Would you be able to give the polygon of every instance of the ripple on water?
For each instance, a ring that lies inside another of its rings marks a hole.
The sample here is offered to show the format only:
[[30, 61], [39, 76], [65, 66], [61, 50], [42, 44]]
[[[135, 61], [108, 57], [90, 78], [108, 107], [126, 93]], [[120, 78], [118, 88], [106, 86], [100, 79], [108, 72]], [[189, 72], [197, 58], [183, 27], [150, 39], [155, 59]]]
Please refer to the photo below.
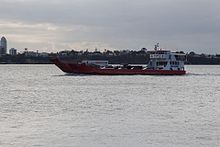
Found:
[[0, 66], [0, 88], [0, 146], [88, 146], [182, 146], [218, 146], [220, 142], [220, 101], [219, 97], [220, 93], [219, 85], [220, 77], [220, 70], [219, 66], [186, 66], [188, 74], [184, 76], [108, 76], [66, 75], [53, 65], [14, 65]]

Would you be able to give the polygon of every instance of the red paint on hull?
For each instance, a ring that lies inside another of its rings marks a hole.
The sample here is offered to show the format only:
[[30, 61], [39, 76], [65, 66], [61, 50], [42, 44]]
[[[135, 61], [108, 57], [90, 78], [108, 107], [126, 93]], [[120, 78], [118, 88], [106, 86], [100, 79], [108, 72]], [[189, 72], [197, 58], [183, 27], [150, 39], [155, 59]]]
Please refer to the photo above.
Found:
[[103, 75], [182, 75], [186, 74], [186, 72], [181, 70], [161, 70], [143, 69], [122, 69], [104, 68], [103, 69], [101, 68], [95, 67], [83, 64], [69, 63], [64, 62], [58, 59], [53, 59], [52, 62], [57, 66], [64, 72], [68, 73], [85, 74]]

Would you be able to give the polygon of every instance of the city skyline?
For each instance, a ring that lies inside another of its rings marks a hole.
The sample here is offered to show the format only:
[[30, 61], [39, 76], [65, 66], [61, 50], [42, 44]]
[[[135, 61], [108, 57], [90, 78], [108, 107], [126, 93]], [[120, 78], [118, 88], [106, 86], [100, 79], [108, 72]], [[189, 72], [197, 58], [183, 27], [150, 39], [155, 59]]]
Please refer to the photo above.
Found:
[[162, 48], [169, 48], [175, 50], [181, 50], [185, 52], [193, 51], [199, 53], [216, 54], [220, 52], [218, 39], [220, 35], [219, 29], [220, 23], [219, 11], [218, 6], [220, 2], [216, 0], [209, 1], [203, 0], [180, 0], [176, 1], [172, 0], [149, 0], [151, 1], [138, 0], [134, 2], [130, 2], [123, 0], [99, 1], [101, 0], [86, 0], [82, 1], [76, 0], [56, 0], [47, 2], [40, 0], [0, 0], [1, 3], [0, 8], [0, 35], [6, 37], [8, 41], [8, 48], [15, 48], [22, 52], [25, 48], [29, 48], [35, 50], [50, 52], [55, 52], [67, 49], [85, 50], [88, 49], [93, 50], [97, 48], [101, 50], [107, 49], [111, 50], [116, 49], [140, 49], [144, 47], [148, 49], [152, 49], [155, 43], [160, 42]]

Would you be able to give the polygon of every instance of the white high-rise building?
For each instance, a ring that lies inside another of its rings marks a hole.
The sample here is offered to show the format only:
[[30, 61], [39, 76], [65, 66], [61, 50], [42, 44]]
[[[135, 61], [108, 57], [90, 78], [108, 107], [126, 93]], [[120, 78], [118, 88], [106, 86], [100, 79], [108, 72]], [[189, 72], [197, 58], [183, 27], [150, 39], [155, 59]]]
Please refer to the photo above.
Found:
[[15, 48], [11, 48], [9, 51], [9, 54], [13, 56], [16, 55], [17, 55], [17, 50]]
[[7, 41], [5, 37], [2, 37], [0, 43], [0, 55], [6, 55], [7, 53]]

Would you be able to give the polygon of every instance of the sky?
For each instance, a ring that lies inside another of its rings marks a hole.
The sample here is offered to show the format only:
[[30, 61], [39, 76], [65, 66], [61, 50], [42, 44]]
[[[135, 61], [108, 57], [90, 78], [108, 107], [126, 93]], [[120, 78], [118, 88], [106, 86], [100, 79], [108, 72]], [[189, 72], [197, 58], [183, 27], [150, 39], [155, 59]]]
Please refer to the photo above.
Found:
[[159, 48], [163, 48], [187, 52], [193, 51], [197, 53], [208, 53], [213, 54], [220, 53], [220, 0], [134, 0], [136, 1], [128, 0], [47, 0], [0, 0], [0, 36], [5, 36], [8, 41], [8, 48], [16, 48], [20, 52], [27, 48], [30, 50], [38, 50], [41, 52], [55, 52], [67, 49], [82, 50], [88, 49], [93, 52], [96, 48], [101, 51], [105, 49], [114, 50], [138, 50], [142, 48], [152, 49], [157, 42], [161, 43]]

